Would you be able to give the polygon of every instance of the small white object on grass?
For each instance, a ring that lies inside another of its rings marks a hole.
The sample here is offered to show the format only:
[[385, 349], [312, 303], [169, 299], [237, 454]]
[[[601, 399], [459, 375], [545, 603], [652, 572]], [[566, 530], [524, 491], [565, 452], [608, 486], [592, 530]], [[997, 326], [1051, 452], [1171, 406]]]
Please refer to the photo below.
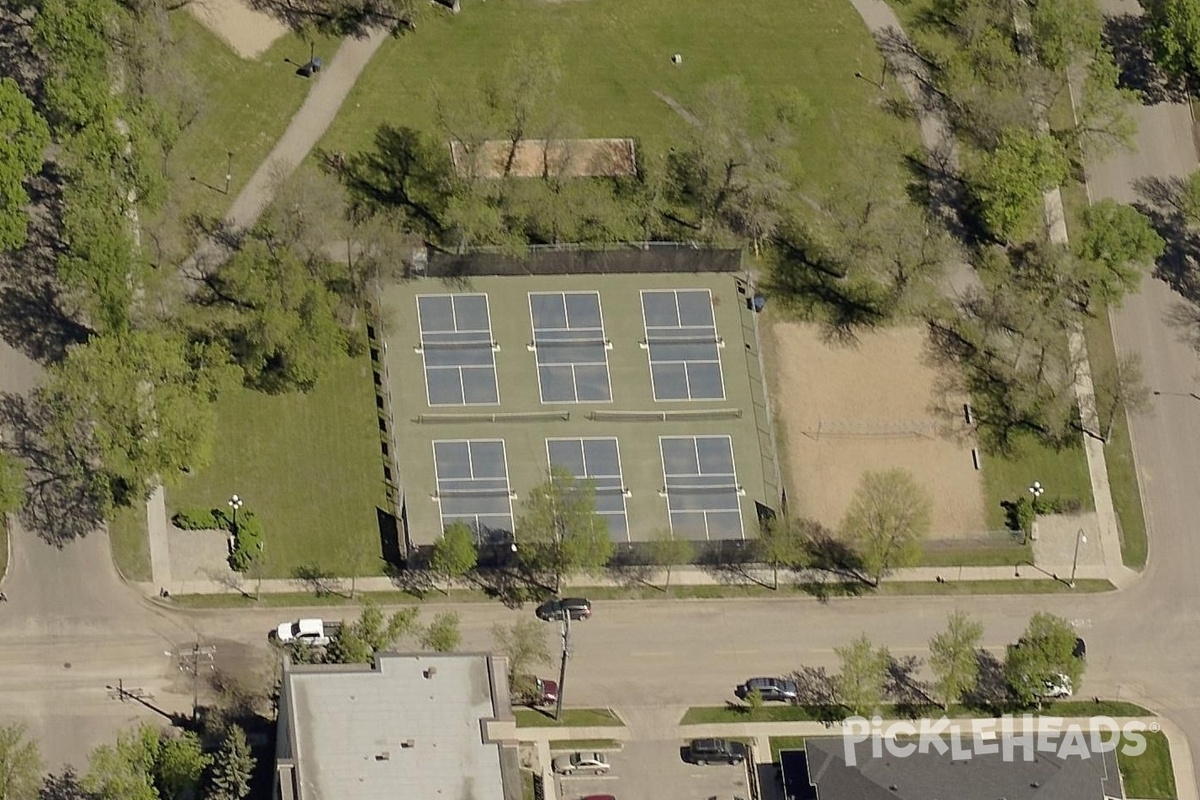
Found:
[[677, 53], [672, 56], [672, 62], [677, 65], [682, 64], [682, 55]]

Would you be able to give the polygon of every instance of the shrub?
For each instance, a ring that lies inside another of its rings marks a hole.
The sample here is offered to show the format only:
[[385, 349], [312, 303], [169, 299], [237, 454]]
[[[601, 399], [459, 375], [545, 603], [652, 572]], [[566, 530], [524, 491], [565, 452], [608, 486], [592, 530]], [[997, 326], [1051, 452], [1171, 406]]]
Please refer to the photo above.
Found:
[[172, 522], [176, 527], [186, 530], [230, 530], [231, 522], [227, 515], [220, 509], [204, 509], [191, 508], [179, 510], [172, 518]]
[[1083, 502], [1080, 498], [1074, 497], [1054, 497], [1047, 499], [1043, 498], [1038, 500], [1038, 509], [1039, 513], [1051, 513], [1074, 514], [1083, 511]]
[[244, 512], [239, 514], [237, 527], [235, 533], [234, 549], [229, 558], [230, 567], [234, 570], [240, 572], [246, 571], [255, 560], [260, 556], [264, 535], [262, 524], [252, 512]]
[[1031, 531], [1036, 514], [1033, 503], [1027, 497], [1021, 497], [1014, 505], [1014, 516], [1018, 531], [1019, 530], [1027, 533]]

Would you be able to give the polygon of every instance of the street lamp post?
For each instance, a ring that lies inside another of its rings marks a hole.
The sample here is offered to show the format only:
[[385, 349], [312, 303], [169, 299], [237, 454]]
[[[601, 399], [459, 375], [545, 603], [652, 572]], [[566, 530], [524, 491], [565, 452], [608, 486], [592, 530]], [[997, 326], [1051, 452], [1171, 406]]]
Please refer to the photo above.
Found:
[[244, 505], [244, 501], [236, 494], [233, 494], [228, 503], [232, 510], [232, 531], [236, 536], [237, 530], [237, 511]]
[[232, 165], [233, 151], [227, 151], [227, 169], [225, 177], [225, 194], [228, 195], [230, 190], [232, 174]]
[[1077, 533], [1075, 545], [1073, 563], [1071, 577], [1068, 586], [1073, 589], [1076, 587], [1076, 576], [1080, 544], [1088, 541], [1084, 530], [1081, 527]]
[[1039, 481], [1034, 481], [1029, 490], [1033, 497], [1033, 506], [1036, 514], [1038, 501], [1045, 491], [1044, 487], [1040, 483]]
[[562, 633], [562, 649], [559, 676], [559, 680], [554, 720], [561, 721], [567, 662], [570, 656], [570, 629], [571, 615], [569, 611], [564, 609]]

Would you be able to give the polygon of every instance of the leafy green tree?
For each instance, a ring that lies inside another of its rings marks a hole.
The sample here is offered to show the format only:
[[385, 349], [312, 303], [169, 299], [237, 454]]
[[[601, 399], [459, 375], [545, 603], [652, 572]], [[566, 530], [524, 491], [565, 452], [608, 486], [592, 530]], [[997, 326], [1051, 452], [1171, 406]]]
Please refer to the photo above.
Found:
[[1172, 76], [1179, 78], [1200, 74], [1200, 0], [1154, 0], [1146, 4], [1147, 32], [1154, 49], [1158, 64]]
[[26, 481], [24, 466], [16, 456], [0, 450], [0, 526], [5, 516], [18, 510], [24, 502]]
[[0, 800], [38, 800], [42, 781], [43, 763], [36, 743], [28, 739], [26, 727], [18, 722], [0, 727]]
[[27, 223], [25, 207], [30, 201], [23, 184], [27, 178], [40, 170], [44, 153], [50, 142], [48, 126], [12, 78], [0, 78], [0, 251], [16, 249], [25, 242]]
[[670, 589], [672, 571], [675, 566], [684, 565], [690, 562], [694, 556], [695, 550], [691, 541], [681, 537], [675, 537], [669, 529], [661, 529], [654, 532], [651, 538], [647, 543], [647, 547], [652, 564], [666, 568], [666, 589]]
[[852, 498], [843, 523], [843, 530], [846, 537], [855, 544], [861, 555], [864, 569], [874, 585], [878, 586], [882, 577], [894, 569], [911, 565], [920, 557], [920, 542], [929, 532], [932, 522], [931, 512], [932, 502], [927, 492], [905, 469], [893, 469], [885, 471], [864, 473]]
[[195, 796], [205, 769], [211, 762], [211, 758], [204, 752], [199, 738], [191, 732], [182, 732], [175, 736], [160, 736], [159, 747], [155, 757], [154, 772], [155, 784], [162, 800], [189, 800]]
[[996, 149], [982, 155], [972, 177], [972, 190], [980, 208], [980, 215], [989, 232], [1000, 238], [1008, 238], [1017, 233], [1041, 201], [1043, 192], [1061, 184], [1068, 175], [1070, 165], [1061, 143], [1048, 134], [1034, 134], [1024, 129], [1008, 129], [1002, 133]]
[[1156, 261], [1164, 252], [1165, 243], [1146, 216], [1133, 207], [1105, 198], [1088, 207], [1084, 213], [1084, 232], [1077, 250], [1079, 257], [1094, 268], [1087, 282], [1094, 300], [1117, 306], [1125, 295], [1137, 290], [1144, 267]]
[[778, 575], [780, 567], [793, 569], [803, 566], [807, 557], [806, 538], [801, 519], [778, 515], [766, 521], [760, 528], [759, 536], [754, 543], [755, 553], [759, 559], [771, 566], [773, 575], [773, 589], [778, 590]]
[[114, 745], [102, 745], [93, 750], [89, 758], [89, 770], [83, 782], [84, 788], [101, 800], [163, 800], [155, 784], [157, 762], [161, 747], [161, 733], [148, 723], [144, 723], [134, 730], [120, 732]]
[[1006, 679], [1021, 703], [1027, 705], [1036, 703], [1040, 706], [1047, 686], [1060, 684], [1061, 676], [1066, 676], [1074, 689], [1079, 687], [1084, 667], [1083, 659], [1074, 657], [1077, 634], [1069, 620], [1044, 612], [1038, 612], [1032, 616], [1021, 640], [1015, 645], [1009, 645], [1004, 667]]
[[43, 398], [55, 412], [64, 438], [84, 429], [115, 491], [139, 498], [147, 497], [158, 479], [172, 481], [185, 469], [203, 466], [210, 456], [215, 429], [214, 399], [229, 385], [231, 376], [220, 348], [190, 343], [176, 333], [153, 331], [131, 331], [123, 334], [99, 336], [70, 349], [64, 361], [52, 367]]
[[293, 390], [310, 391], [337, 358], [347, 351], [349, 336], [337, 317], [338, 298], [327, 286], [327, 261], [306, 262], [289, 248], [274, 247], [261, 237], [251, 237], [220, 269], [206, 277], [207, 294], [199, 300], [209, 308], [208, 328], [223, 338], [250, 385], [271, 393]]
[[460, 646], [461, 642], [460, 618], [456, 612], [446, 612], [437, 615], [427, 628], [421, 633], [421, 647], [437, 652], [452, 652]]
[[237, 725], [230, 725], [226, 731], [220, 747], [213, 760], [204, 797], [208, 800], [243, 800], [248, 796], [255, 762], [243, 729]]
[[416, 631], [419, 608], [409, 606], [387, 617], [375, 601], [367, 598], [363, 601], [359, 620], [343, 625], [331, 642], [328, 651], [328, 660], [333, 663], [369, 663], [375, 653], [387, 650], [395, 645], [397, 641]]
[[756, 716], [761, 711], [764, 706], [764, 701], [761, 690], [757, 687], [753, 687], [746, 695], [744, 699], [745, 705], [752, 718]]
[[865, 633], [847, 645], [835, 649], [841, 664], [841, 669], [834, 682], [838, 699], [856, 715], [867, 716], [880, 706], [884, 698], [884, 693], [891, 657], [886, 648], [875, 648]]
[[561, 588], [563, 578], [577, 572], [595, 570], [605, 565], [613, 555], [614, 547], [606, 522], [596, 513], [594, 486], [590, 482], [578, 480], [565, 470], [554, 469], [545, 482], [532, 488], [522, 502], [522, 511], [515, 528], [519, 559], [524, 566], [533, 572], [550, 576], [553, 581], [551, 588], [556, 594]]
[[1038, 59], [1042, 65], [1052, 70], [1061, 71], [1076, 65], [1085, 58], [1091, 56], [1101, 47], [1104, 22], [1097, 0], [1037, 0], [1030, 9], [1030, 19], [1033, 43]]
[[476, 568], [478, 561], [478, 550], [473, 533], [468, 525], [460, 521], [446, 526], [442, 536], [434, 543], [430, 557], [429, 568], [436, 575], [447, 581], [460, 579]]
[[520, 678], [530, 673], [538, 665], [550, 663], [551, 657], [546, 627], [533, 619], [521, 619], [507, 626], [497, 623], [492, 627], [493, 649], [507, 659], [510, 682], [515, 682]]
[[978, 651], [984, 630], [980, 623], [969, 618], [964, 612], [955, 611], [948, 615], [946, 629], [933, 637], [929, 643], [930, 654], [929, 663], [935, 677], [935, 686], [944, 708], [956, 702], [975, 687], [978, 677]]
[[1139, 92], [1121, 86], [1120, 69], [1110, 49], [1101, 46], [1089, 60], [1083, 74], [1083, 81], [1075, 103], [1075, 124], [1064, 137], [1073, 152], [1087, 155], [1090, 159], [1100, 160], [1118, 150], [1133, 149], [1138, 126], [1128, 111], [1142, 100]]

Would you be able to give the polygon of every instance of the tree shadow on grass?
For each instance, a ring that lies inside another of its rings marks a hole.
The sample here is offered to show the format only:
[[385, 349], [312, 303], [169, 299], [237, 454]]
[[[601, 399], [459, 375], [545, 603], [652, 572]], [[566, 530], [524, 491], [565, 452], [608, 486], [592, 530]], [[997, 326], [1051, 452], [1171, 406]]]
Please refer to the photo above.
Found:
[[980, 649], [976, 654], [978, 673], [975, 687], [963, 696], [963, 702], [969, 708], [999, 713], [1012, 708], [1013, 704], [1012, 694], [1005, 673], [1003, 663], [991, 652]]
[[312, 592], [316, 597], [337, 596], [347, 596], [342, 580], [336, 577], [332, 572], [315, 564], [300, 565], [293, 570], [292, 577], [307, 591]]

